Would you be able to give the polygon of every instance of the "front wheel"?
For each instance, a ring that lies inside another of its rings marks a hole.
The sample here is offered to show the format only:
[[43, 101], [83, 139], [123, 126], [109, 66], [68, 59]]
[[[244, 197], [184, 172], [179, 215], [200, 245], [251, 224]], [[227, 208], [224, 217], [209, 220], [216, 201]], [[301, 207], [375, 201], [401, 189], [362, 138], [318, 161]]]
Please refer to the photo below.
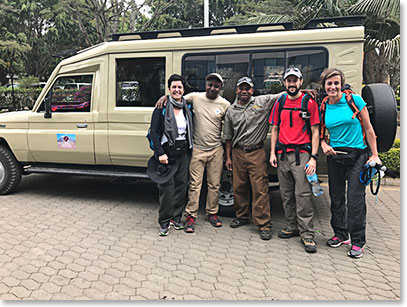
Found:
[[22, 174], [22, 167], [20, 163], [16, 159], [10, 150], [4, 146], [0, 144], [0, 195], [8, 194], [14, 191], [18, 186], [21, 180]]

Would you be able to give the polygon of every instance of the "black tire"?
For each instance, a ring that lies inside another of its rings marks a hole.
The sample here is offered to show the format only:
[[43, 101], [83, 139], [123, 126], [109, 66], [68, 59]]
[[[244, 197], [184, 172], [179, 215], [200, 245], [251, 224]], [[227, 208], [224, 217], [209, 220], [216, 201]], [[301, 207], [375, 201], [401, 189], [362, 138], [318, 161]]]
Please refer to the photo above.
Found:
[[362, 90], [362, 96], [368, 106], [370, 118], [370, 120], [377, 136], [377, 142], [378, 152], [387, 152], [392, 146], [394, 142], [397, 130], [397, 106], [394, 91], [388, 84], [381, 83], [380, 83], [366, 85]]
[[0, 144], [0, 195], [3, 195], [11, 193], [17, 188], [21, 180], [22, 174], [22, 167], [20, 163], [16, 159], [10, 150], [4, 146]]

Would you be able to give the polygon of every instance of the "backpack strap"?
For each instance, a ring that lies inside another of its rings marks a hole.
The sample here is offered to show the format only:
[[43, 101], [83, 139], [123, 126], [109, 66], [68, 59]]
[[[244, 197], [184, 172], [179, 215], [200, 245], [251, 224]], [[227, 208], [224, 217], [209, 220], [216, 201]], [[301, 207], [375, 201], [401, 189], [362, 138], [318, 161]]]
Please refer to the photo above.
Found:
[[285, 102], [287, 97], [287, 94], [284, 94], [280, 96], [277, 102], [279, 103], [278, 112], [278, 119], [277, 126], [280, 127], [281, 121], [281, 113], [284, 107]]
[[363, 138], [366, 145], [366, 138], [365, 131], [360, 113], [360, 111], [357, 107], [354, 101], [352, 93], [346, 93], [345, 98], [346, 101], [353, 113], [352, 119], [357, 118], [358, 118], [359, 121], [362, 128]]
[[309, 135], [310, 136], [312, 135], [311, 132], [310, 116], [311, 116], [310, 112], [308, 110], [308, 104], [311, 97], [309, 94], [305, 94], [302, 99], [301, 104], [301, 106], [302, 112], [306, 112], [303, 116], [302, 118], [305, 120], [305, 124], [303, 130], [304, 133], [306, 131]]
[[328, 144], [328, 141], [326, 137], [326, 129], [325, 120], [326, 104], [328, 100], [328, 96], [326, 96], [322, 101], [320, 105], [320, 139], [324, 139]]
[[287, 148], [296, 150], [295, 151], [296, 164], [297, 166], [300, 165], [300, 150], [303, 150], [311, 154], [311, 148], [312, 150], [311, 143], [299, 144], [283, 144], [279, 142], [278, 141], [277, 148], [282, 150], [280, 157], [280, 160], [283, 161], [287, 152]]

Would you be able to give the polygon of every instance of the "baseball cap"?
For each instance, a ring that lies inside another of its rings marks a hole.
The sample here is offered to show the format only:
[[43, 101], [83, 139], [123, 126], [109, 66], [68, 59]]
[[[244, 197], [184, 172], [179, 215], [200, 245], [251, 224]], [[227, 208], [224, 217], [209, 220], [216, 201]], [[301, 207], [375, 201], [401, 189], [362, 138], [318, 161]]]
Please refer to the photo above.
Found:
[[295, 67], [290, 67], [292, 68], [287, 68], [287, 70], [285, 72], [283, 79], [284, 81], [288, 76], [292, 75], [295, 76], [300, 79], [303, 79], [302, 73], [301, 73], [300, 69], [299, 69]]
[[211, 73], [206, 76], [206, 80], [213, 78], [216, 78], [217, 79], [223, 84], [224, 81], [221, 75], [217, 73]]
[[253, 89], [254, 85], [254, 84], [251, 78], [247, 77], [243, 77], [239, 79], [237, 83], [237, 86], [242, 85], [240, 84], [246, 83], [250, 85], [250, 87], [252, 87]]

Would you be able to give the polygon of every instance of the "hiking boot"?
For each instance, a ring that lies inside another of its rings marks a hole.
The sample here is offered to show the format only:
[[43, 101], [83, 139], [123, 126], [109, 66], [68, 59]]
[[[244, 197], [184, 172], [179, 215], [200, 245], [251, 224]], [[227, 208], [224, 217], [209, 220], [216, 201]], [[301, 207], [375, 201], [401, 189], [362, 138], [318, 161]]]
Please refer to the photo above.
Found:
[[167, 236], [169, 233], [170, 223], [168, 222], [166, 223], [164, 223], [160, 224], [159, 235], [160, 236]]
[[332, 238], [327, 241], [327, 245], [334, 248], [338, 247], [343, 244], [347, 245], [350, 244], [350, 239], [342, 239], [338, 237], [334, 236]]
[[316, 246], [316, 245], [315, 241], [311, 238], [303, 238], [302, 237], [301, 242], [304, 246], [305, 251], [309, 253], [315, 253], [317, 251]]
[[209, 215], [208, 216], [209, 222], [210, 222], [212, 226], [216, 227], [220, 227], [222, 226], [222, 222], [218, 217], [216, 214], [211, 214]]
[[178, 218], [171, 219], [170, 222], [170, 226], [173, 226], [175, 230], [180, 230], [184, 228], [184, 223], [180, 220], [182, 219], [178, 217]]
[[348, 256], [354, 258], [361, 258], [363, 255], [364, 249], [365, 248], [361, 247], [355, 245], [352, 245], [352, 247], [348, 252]]
[[231, 222], [230, 227], [235, 228], [237, 228], [249, 223], [249, 220], [242, 220], [238, 218], [236, 218]]
[[299, 236], [299, 230], [290, 230], [287, 228], [283, 229], [278, 232], [278, 237], [283, 239], [287, 239], [292, 237]]
[[184, 226], [184, 231], [188, 233], [192, 233], [194, 232], [195, 218], [189, 215], [189, 216], [186, 217], [186, 220]]
[[272, 237], [272, 230], [270, 229], [268, 230], [259, 230], [260, 238], [263, 240], [270, 240]]

